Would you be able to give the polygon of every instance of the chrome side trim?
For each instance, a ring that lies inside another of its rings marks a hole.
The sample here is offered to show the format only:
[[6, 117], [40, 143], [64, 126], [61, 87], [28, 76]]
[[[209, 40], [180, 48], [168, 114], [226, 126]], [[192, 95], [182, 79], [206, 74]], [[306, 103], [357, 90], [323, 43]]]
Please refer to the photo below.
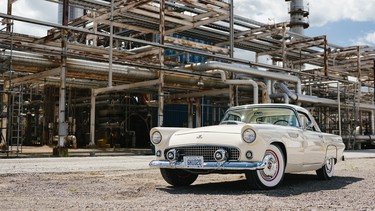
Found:
[[189, 168], [185, 166], [184, 162], [171, 162], [163, 160], [154, 160], [150, 162], [149, 166], [155, 168], [161, 168], [182, 169], [186, 169], [215, 170], [261, 170], [265, 168], [266, 164], [266, 162], [222, 162], [221, 163], [215, 162], [204, 162], [202, 167], [193, 168], [189, 167]]

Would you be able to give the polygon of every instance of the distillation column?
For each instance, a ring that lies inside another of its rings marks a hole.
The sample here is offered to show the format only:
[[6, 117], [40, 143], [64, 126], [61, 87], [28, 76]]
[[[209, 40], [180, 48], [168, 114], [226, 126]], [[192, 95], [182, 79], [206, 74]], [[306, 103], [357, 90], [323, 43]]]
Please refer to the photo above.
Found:
[[304, 35], [304, 29], [308, 28], [309, 27], [308, 18], [309, 13], [308, 8], [304, 6], [304, 1], [302, 0], [284, 0], [288, 2], [290, 1], [290, 7], [289, 11], [290, 17], [290, 24], [289, 22], [290, 31], [301, 35]]

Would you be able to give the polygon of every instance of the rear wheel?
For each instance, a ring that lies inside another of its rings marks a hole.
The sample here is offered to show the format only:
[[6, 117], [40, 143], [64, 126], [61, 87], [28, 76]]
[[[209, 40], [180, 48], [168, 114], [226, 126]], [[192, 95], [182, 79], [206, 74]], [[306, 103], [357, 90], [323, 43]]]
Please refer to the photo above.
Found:
[[266, 162], [266, 166], [263, 170], [249, 171], [245, 173], [248, 184], [253, 188], [260, 189], [271, 189], [275, 188], [280, 185], [282, 181], [284, 176], [285, 166], [285, 161], [283, 153], [279, 146], [271, 144], [267, 149], [262, 162]]
[[191, 184], [197, 179], [198, 175], [199, 174], [193, 174], [183, 170], [175, 169], [167, 169], [161, 168], [160, 170], [163, 178], [165, 181], [171, 185], [176, 186], [187, 186]]
[[329, 158], [331, 159], [327, 159], [323, 167], [317, 170], [316, 171], [318, 178], [322, 180], [328, 180], [332, 178], [334, 173], [334, 171], [335, 159], [333, 158]]

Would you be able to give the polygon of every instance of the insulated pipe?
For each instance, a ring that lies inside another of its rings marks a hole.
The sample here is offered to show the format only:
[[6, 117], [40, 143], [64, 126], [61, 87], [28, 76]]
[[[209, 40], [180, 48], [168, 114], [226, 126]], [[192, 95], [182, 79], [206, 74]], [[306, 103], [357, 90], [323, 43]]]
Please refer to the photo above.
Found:
[[[87, 73], [91, 73], [105, 77], [108, 73], [109, 69], [107, 63], [91, 61], [87, 61], [79, 59], [75, 59], [69, 58], [67, 61], [67, 67], [70, 71], [70, 73], [74, 72]], [[151, 71], [145, 68], [129, 66], [117, 64], [112, 64], [112, 71], [114, 76], [118, 76], [127, 77], [132, 79], [145, 80], [150, 80], [157, 79], [158, 77], [157, 71]], [[43, 67], [43, 69], [54, 68], [59, 67], [59, 63], [51, 61], [41, 56], [36, 56], [28, 53], [14, 52], [14, 56], [12, 58], [13, 63], [16, 65], [21, 65], [26, 67]], [[197, 84], [197, 79], [193, 77], [185, 75], [169, 74], [165, 74], [165, 83], [173, 83], [195, 85]], [[214, 79], [205, 79], [204, 83], [205, 87], [224, 88], [224, 86], [221, 81]], [[0, 59], [6, 59], [6, 55], [0, 55]]]
[[356, 135], [352, 136], [342, 136], [343, 139], [350, 139], [354, 137], [355, 137], [356, 140], [368, 140], [372, 141], [370, 140], [375, 140], [375, 135]]
[[289, 104], [289, 98], [287, 94], [285, 93], [273, 93], [275, 94], [271, 94], [269, 95], [271, 99], [279, 98], [283, 98], [284, 99], [284, 103], [287, 104]]
[[293, 101], [297, 101], [298, 99], [298, 95], [288, 89], [288, 87], [283, 83], [280, 82], [275, 84], [276, 88], [279, 88], [281, 90], [290, 97]]
[[291, 75], [272, 72], [259, 70], [254, 68], [244, 67], [231, 64], [216, 62], [208, 62], [206, 63], [201, 63], [188, 65], [187, 67], [190, 68], [195, 71], [205, 71], [217, 69], [229, 71], [229, 72], [245, 74], [253, 76], [260, 77], [267, 79], [279, 80], [283, 81], [287, 81], [296, 83], [296, 91], [299, 95], [302, 91], [301, 84], [301, 80], [296, 76]]
[[268, 79], [266, 79], [265, 82], [267, 89], [267, 103], [271, 103], [271, 100], [270, 95], [272, 92], [272, 81]]
[[258, 84], [254, 81], [248, 78], [240, 80], [232, 79], [228, 80], [226, 79], [226, 75], [225, 71], [221, 70], [214, 70], [211, 72], [215, 73], [219, 73], [221, 76], [222, 81], [226, 84], [231, 85], [249, 85], [253, 86], [253, 104], [258, 104], [258, 93], [259, 91]]

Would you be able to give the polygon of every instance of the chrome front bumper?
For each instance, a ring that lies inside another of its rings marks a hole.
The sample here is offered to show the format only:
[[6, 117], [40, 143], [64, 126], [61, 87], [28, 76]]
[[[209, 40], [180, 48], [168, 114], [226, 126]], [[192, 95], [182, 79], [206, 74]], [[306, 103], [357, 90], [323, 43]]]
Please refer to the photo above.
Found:
[[149, 165], [150, 167], [159, 168], [183, 169], [190, 169], [211, 170], [261, 170], [265, 168], [266, 164], [266, 162], [217, 162], [204, 162], [202, 167], [188, 167], [183, 163], [185, 162], [173, 162], [162, 160], [152, 160]]

